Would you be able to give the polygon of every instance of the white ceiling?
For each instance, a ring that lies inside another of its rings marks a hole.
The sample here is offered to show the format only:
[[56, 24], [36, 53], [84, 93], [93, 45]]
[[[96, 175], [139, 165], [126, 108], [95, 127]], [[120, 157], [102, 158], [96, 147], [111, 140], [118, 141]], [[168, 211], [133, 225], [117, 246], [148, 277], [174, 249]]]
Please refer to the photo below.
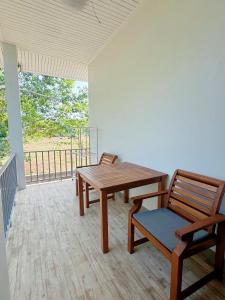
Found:
[[[63, 0], [0, 0], [0, 41], [16, 44], [18, 48], [18, 60], [22, 67], [23, 71], [67, 78], [77, 80], [87, 80], [87, 65], [101, 48], [105, 45], [110, 38], [121, 26], [128, 18], [142, 0], [88, 0], [84, 8], [80, 12], [71, 6], [66, 5]], [[2, 57], [0, 52], [0, 65], [2, 62]]]

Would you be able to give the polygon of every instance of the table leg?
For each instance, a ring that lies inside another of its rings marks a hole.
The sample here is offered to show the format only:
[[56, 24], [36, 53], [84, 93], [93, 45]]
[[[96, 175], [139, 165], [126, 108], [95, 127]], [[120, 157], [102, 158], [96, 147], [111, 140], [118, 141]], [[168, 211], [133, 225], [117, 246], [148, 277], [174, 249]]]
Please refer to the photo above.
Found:
[[78, 186], [79, 198], [79, 202], [80, 216], [83, 216], [84, 214], [84, 208], [83, 193], [83, 180], [81, 176], [80, 175], [79, 173], [78, 176]]
[[[166, 177], [162, 177], [160, 182], [158, 184], [158, 192], [164, 191], [165, 189], [165, 187]], [[164, 202], [165, 197], [163, 196], [159, 196], [158, 199], [158, 208], [162, 208], [165, 207], [165, 203]]]
[[129, 190], [124, 190], [124, 203], [129, 203]]
[[86, 208], [89, 208], [89, 185], [86, 181], [85, 186], [86, 203]]
[[103, 191], [101, 191], [100, 194], [100, 210], [101, 228], [101, 245], [103, 253], [107, 253], [109, 251], [108, 240], [108, 204], [107, 193]]

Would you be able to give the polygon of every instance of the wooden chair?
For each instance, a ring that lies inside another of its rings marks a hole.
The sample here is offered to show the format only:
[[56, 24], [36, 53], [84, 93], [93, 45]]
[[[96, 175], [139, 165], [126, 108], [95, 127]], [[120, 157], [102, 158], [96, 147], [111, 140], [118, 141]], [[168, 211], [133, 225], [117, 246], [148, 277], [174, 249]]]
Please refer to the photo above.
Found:
[[[103, 165], [109, 165], [115, 163], [118, 158], [118, 156], [116, 155], [104, 152], [101, 156], [101, 157], [98, 164], [94, 164], [85, 166], [80, 166], [76, 168], [78, 168], [94, 166]], [[95, 189], [86, 183], [84, 183], [84, 190], [86, 193], [86, 208], [89, 208], [89, 205], [94, 203], [99, 202], [99, 199], [91, 200], [89, 200], [89, 191]], [[78, 197], [78, 178], [76, 173], [76, 194]], [[115, 194], [110, 194], [112, 195], [108, 195], [108, 198], [115, 200]]]
[[[152, 193], [139, 196], [133, 198], [134, 204], [129, 214], [128, 231], [128, 252], [134, 253], [134, 247], [150, 240], [154, 246], [171, 262], [171, 277], [170, 300], [178, 300], [186, 298], [214, 278], [222, 280], [222, 276], [224, 264], [225, 236], [225, 216], [218, 213], [225, 190], [225, 182], [223, 181], [196, 174], [181, 170], [176, 170], [174, 174], [168, 191]], [[214, 270], [210, 273], [198, 281], [182, 291], [182, 277], [183, 259], [216, 245], [215, 261]], [[142, 205], [144, 199], [155, 197], [160, 195], [164, 197], [165, 203], [164, 207], [150, 211], [138, 212]], [[144, 236], [144, 238], [134, 241], [134, 234], [135, 226]]]

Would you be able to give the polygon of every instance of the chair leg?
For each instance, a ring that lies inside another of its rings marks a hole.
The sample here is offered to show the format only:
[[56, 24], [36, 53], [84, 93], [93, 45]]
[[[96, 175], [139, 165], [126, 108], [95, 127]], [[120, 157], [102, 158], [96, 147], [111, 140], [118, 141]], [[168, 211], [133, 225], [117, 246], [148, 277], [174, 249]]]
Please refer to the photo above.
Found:
[[176, 255], [176, 253], [173, 253], [172, 256], [171, 273], [171, 277], [170, 296], [170, 300], [179, 300], [183, 299], [181, 297], [182, 279], [183, 260], [184, 259]]
[[78, 179], [76, 177], [76, 196], [78, 196]]
[[129, 215], [128, 226], [128, 251], [130, 254], [134, 253], [134, 233], [135, 229], [134, 224], [133, 226], [131, 219], [132, 221], [132, 217], [130, 216]]
[[112, 196], [112, 200], [115, 201], [115, 193], [113, 193]]
[[129, 203], [129, 190], [124, 190], [124, 203]]
[[86, 208], [89, 208], [89, 203], [90, 205], [89, 198], [89, 185], [86, 181], [85, 186], [85, 192], [86, 198], [85, 196], [86, 202]]
[[217, 232], [218, 238], [218, 240], [216, 246], [215, 262], [215, 266], [216, 276], [218, 280], [222, 280], [223, 278], [224, 261], [225, 245], [225, 223], [220, 223], [222, 224], [219, 224]]

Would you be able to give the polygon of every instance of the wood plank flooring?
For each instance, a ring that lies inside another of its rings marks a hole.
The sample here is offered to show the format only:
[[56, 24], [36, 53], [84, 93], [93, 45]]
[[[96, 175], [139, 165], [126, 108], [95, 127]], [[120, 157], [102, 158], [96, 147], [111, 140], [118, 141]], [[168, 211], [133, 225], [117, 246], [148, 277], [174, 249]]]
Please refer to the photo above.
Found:
[[[140, 246], [133, 255], [127, 253], [127, 215], [131, 204], [124, 204], [118, 196], [116, 201], [109, 200], [109, 227], [110, 253], [103, 255], [100, 248], [99, 213], [99, 203], [91, 205], [84, 217], [79, 217], [78, 202], [75, 196], [74, 181], [65, 181], [29, 186], [26, 190], [18, 192], [13, 217], [13, 222], [8, 239], [7, 246], [11, 294], [12, 300], [39, 300], [43, 299], [54, 300], [121, 300], [134, 300], [169, 299], [170, 266], [167, 260], [149, 244]], [[186, 260], [184, 271], [184, 287], [211, 270], [211, 251], [205, 254]], [[225, 281], [221, 283], [215, 280], [189, 298], [195, 300], [205, 299], [220, 300], [225, 299]]]

